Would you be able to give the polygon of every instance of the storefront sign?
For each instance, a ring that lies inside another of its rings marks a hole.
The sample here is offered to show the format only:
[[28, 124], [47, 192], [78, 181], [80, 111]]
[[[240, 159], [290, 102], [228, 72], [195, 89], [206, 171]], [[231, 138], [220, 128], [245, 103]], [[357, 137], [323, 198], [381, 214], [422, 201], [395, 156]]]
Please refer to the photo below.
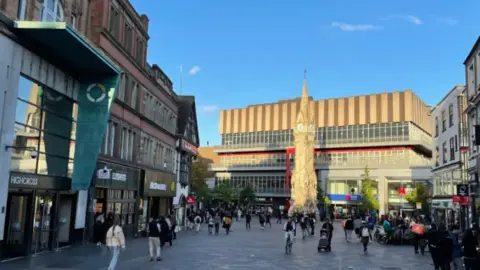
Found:
[[127, 181], [127, 175], [123, 173], [112, 173], [112, 180], [119, 181]]
[[362, 200], [362, 196], [361, 195], [347, 194], [327, 194], [328, 198], [333, 201], [358, 201]]
[[195, 155], [199, 154], [198, 153], [198, 148], [184, 140], [182, 140], [182, 145], [181, 145], [183, 150], [187, 151]]
[[15, 172], [11, 172], [9, 182], [9, 188], [20, 188], [41, 189], [64, 190], [71, 190], [71, 179], [69, 178], [48, 176], [42, 175], [31, 174], [27, 174]]
[[469, 196], [469, 188], [467, 184], [457, 184], [457, 196]]
[[439, 200], [433, 199], [432, 202], [432, 208], [447, 209], [453, 209], [454, 207], [452, 199], [437, 199]]
[[193, 196], [187, 196], [186, 201], [187, 204], [192, 205], [196, 203], [196, 198]]
[[470, 198], [472, 197], [458, 196], [453, 196], [452, 201], [455, 203], [457, 203], [461, 205], [469, 205], [471, 201]]
[[10, 184], [16, 185], [20, 185], [31, 186], [36, 187], [38, 184], [38, 179], [37, 177], [21, 176], [11, 176], [10, 179]]
[[164, 184], [160, 184], [153, 182], [151, 182], [150, 185], [149, 189], [150, 188], [152, 190], [160, 190], [165, 191], [166, 189], [166, 185]]
[[139, 169], [123, 166], [116, 164], [103, 162], [99, 162], [96, 173], [95, 186], [100, 187], [119, 189], [133, 189], [138, 190], [139, 186], [140, 175], [140, 171]]
[[153, 171], [147, 170], [149, 171], [145, 171], [143, 182], [143, 195], [149, 197], [176, 197], [176, 176], [173, 174], [157, 171]]

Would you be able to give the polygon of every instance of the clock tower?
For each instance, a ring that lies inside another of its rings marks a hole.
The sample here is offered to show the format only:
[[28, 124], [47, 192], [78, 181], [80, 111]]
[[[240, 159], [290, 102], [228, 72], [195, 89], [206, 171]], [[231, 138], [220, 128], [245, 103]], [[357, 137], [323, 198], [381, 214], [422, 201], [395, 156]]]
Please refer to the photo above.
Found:
[[316, 211], [317, 199], [317, 178], [314, 166], [314, 158], [315, 136], [316, 131], [315, 122], [315, 114], [313, 102], [310, 102], [307, 90], [307, 84], [305, 78], [301, 98], [300, 109], [298, 113], [296, 123], [294, 127], [294, 136], [295, 158], [294, 168], [292, 178], [291, 201], [291, 205], [290, 212], [295, 211], [309, 212]]

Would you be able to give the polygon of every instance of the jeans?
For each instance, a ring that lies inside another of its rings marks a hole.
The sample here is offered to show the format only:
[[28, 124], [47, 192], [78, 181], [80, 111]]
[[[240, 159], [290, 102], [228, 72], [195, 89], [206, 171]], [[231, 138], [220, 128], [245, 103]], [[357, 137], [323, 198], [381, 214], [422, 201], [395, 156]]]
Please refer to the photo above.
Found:
[[112, 253], [112, 255], [111, 260], [109, 265], [108, 270], [115, 270], [118, 260], [118, 259], [120, 252], [121, 247], [111, 247], [110, 250]]
[[215, 226], [215, 235], [218, 235], [219, 233], [220, 224], [218, 223], [217, 223], [213, 226]]
[[453, 260], [451, 264], [452, 264], [452, 267], [450, 267], [454, 270], [463, 270], [463, 261], [461, 257], [456, 257], [458, 258], [453, 258]]
[[208, 234], [212, 234], [213, 226], [213, 224], [209, 224], [208, 227]]
[[246, 230], [250, 230], [251, 228], [250, 222], [246, 222]]
[[160, 258], [161, 254], [160, 239], [159, 237], [150, 237], [148, 238], [149, 246], [149, 250], [150, 258]]
[[176, 225], [173, 225], [172, 228], [172, 239], [175, 240], [176, 240], [176, 235], [175, 228], [176, 230]]
[[351, 241], [352, 239], [352, 232], [354, 231], [350, 230], [345, 230], [345, 236], [347, 241]]

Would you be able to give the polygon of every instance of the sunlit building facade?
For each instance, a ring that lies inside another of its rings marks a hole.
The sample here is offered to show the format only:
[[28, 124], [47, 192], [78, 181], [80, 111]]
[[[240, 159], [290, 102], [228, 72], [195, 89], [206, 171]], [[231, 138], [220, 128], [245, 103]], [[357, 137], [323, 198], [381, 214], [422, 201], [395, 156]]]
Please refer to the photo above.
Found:
[[[315, 166], [320, 187], [327, 193], [338, 212], [355, 211], [360, 199], [360, 180], [364, 178], [364, 170], [368, 167], [371, 178], [377, 181], [377, 194], [382, 214], [410, 207], [401, 195], [403, 191], [410, 192], [415, 182], [430, 183], [431, 177], [431, 160], [432, 148], [430, 110], [412, 91], [403, 91], [314, 101], [316, 130]], [[243, 108], [224, 110], [220, 112], [220, 134], [223, 142], [214, 149], [220, 157], [220, 162], [211, 165], [217, 184], [221, 181], [230, 181], [235, 186], [240, 188], [250, 185], [254, 187], [260, 204], [278, 207], [285, 204], [289, 197], [289, 191], [286, 183], [295, 165], [295, 156], [293, 146], [293, 128], [301, 99], [292, 99], [271, 104], [253, 105]]]

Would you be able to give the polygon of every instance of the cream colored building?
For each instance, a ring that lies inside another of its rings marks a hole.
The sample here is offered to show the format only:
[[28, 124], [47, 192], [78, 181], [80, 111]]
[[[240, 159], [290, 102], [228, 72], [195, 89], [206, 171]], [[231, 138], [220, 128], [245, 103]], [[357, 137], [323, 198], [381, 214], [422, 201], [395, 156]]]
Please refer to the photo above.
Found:
[[[432, 145], [430, 109], [411, 90], [322, 100], [310, 100], [314, 110], [315, 140], [315, 166], [320, 187], [327, 191], [333, 202], [338, 208], [350, 209], [358, 203], [359, 184], [366, 166], [370, 169], [370, 177], [378, 181], [378, 197], [381, 214], [409, 207], [406, 202], [399, 194], [399, 188], [412, 189], [414, 182], [428, 182], [432, 179], [431, 168]], [[287, 149], [293, 147], [293, 132], [300, 103], [300, 98], [270, 104], [252, 105], [245, 108], [221, 110], [219, 131], [222, 138], [222, 144], [214, 148], [221, 161], [211, 165], [218, 181], [228, 180], [237, 186], [242, 187], [248, 184], [253, 185], [264, 204], [283, 205], [290, 193], [284, 188], [289, 169], [294, 169], [294, 155], [287, 155]]]

